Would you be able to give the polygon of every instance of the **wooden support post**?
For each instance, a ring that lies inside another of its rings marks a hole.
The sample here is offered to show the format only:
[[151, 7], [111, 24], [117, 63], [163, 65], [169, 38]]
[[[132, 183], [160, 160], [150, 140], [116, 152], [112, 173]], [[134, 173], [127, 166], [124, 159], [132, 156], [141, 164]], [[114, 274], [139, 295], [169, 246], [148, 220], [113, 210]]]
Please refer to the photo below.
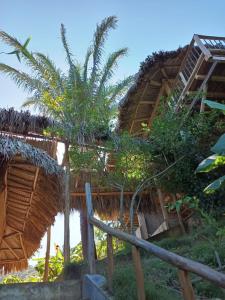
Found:
[[144, 280], [144, 276], [142, 267], [141, 262], [140, 253], [139, 249], [135, 246], [132, 246], [132, 254], [135, 271], [136, 280], [137, 284], [137, 288], [138, 300], [144, 300], [146, 299], [145, 295]]
[[107, 235], [107, 253], [108, 275], [108, 286], [110, 291], [112, 292], [112, 281], [114, 269], [113, 252], [113, 239], [112, 235], [108, 234]]
[[50, 249], [51, 233], [51, 226], [49, 226], [47, 230], [47, 244], [46, 251], [45, 262], [45, 266], [43, 280], [45, 282], [49, 281], [48, 280], [49, 272], [49, 263], [50, 253]]
[[[183, 222], [182, 217], [180, 212], [176, 207], [176, 211], [178, 219], [179, 224], [181, 228], [182, 233], [185, 234], [186, 234], [186, 232]], [[176, 195], [172, 194], [172, 196], [174, 203], [177, 201]]]
[[70, 228], [69, 224], [70, 216], [70, 191], [69, 193], [70, 187], [70, 171], [68, 166], [66, 166], [65, 183], [65, 199], [64, 218], [64, 262], [65, 264], [70, 262]]
[[207, 91], [207, 84], [205, 84], [203, 91], [203, 95], [201, 100], [200, 113], [205, 111], [205, 103], [204, 105], [203, 101], [206, 97]]
[[179, 279], [181, 286], [184, 300], [194, 300], [196, 299], [194, 293], [193, 287], [189, 277], [188, 274], [188, 272], [183, 270], [179, 270], [178, 273]]
[[89, 221], [89, 217], [93, 217], [93, 212], [92, 201], [90, 184], [89, 183], [85, 183], [86, 201], [87, 210], [88, 228], [88, 261], [90, 274], [96, 274], [95, 253], [94, 234], [94, 230], [93, 226]]
[[162, 212], [163, 218], [166, 225], [166, 229], [169, 229], [168, 214], [166, 209], [164, 205], [163, 197], [161, 189], [157, 188], [157, 192], [160, 204], [160, 205]]

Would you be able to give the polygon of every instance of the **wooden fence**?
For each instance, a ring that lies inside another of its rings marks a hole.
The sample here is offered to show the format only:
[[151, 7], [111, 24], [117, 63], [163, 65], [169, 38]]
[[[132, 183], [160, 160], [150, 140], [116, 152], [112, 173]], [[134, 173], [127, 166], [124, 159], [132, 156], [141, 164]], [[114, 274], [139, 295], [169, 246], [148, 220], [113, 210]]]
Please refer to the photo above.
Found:
[[107, 233], [107, 253], [108, 261], [107, 265], [108, 283], [109, 289], [112, 290], [112, 278], [114, 269], [112, 237], [115, 237], [131, 244], [132, 246], [132, 254], [136, 277], [138, 300], [145, 300], [144, 277], [141, 263], [140, 248], [144, 249], [148, 252], [162, 260], [170, 264], [178, 269], [178, 275], [184, 300], [192, 300], [196, 299], [194, 293], [193, 286], [188, 274], [190, 272], [195, 274], [213, 283], [222, 288], [225, 288], [225, 275], [207, 266], [195, 261], [191, 260], [159, 247], [154, 244], [138, 238], [135, 236], [110, 227], [93, 216], [92, 198], [90, 184], [86, 182], [85, 186], [88, 221], [88, 252], [89, 270], [91, 274], [96, 273], [94, 241], [94, 235], [93, 226], [95, 226]]

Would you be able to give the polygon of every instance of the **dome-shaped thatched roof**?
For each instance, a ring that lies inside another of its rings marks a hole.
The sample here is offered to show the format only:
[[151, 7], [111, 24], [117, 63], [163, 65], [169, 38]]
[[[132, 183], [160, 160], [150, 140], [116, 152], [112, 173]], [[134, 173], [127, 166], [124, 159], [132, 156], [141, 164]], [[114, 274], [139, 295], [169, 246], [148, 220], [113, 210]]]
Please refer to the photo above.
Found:
[[42, 237], [46, 231], [48, 227], [54, 223], [54, 219], [59, 210], [62, 210], [62, 190], [61, 181], [63, 174], [62, 169], [58, 166], [56, 161], [52, 158], [44, 151], [26, 143], [21, 140], [6, 136], [0, 138], [0, 270], [5, 273], [26, 268], [28, 259], [38, 248]]

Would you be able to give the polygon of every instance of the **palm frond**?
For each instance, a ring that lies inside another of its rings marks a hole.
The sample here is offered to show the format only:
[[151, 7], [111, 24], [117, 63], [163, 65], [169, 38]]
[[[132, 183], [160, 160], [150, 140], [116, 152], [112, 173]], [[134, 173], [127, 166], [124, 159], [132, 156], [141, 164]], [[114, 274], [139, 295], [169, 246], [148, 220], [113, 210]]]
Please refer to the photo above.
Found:
[[101, 59], [102, 54], [105, 41], [107, 37], [108, 33], [110, 29], [114, 29], [116, 28], [117, 20], [116, 16], [111, 16], [106, 18], [102, 21], [100, 25], [98, 25], [94, 34], [93, 49], [93, 64], [91, 76], [91, 80], [93, 84], [94, 84]]
[[39, 63], [40, 64], [45, 68], [45, 72], [46, 78], [49, 82], [52, 85], [57, 87], [55, 88], [60, 88], [61, 91], [63, 91], [63, 85], [61, 75], [61, 73], [59, 69], [57, 69], [53, 61], [46, 55], [38, 52], [39, 53], [35, 53], [34, 55]]
[[35, 95], [31, 97], [28, 97], [23, 103], [21, 107], [24, 108], [31, 108], [31, 106], [34, 110], [38, 110], [42, 115], [46, 116], [50, 116], [50, 112], [49, 112], [47, 107], [43, 102], [41, 98], [41, 97]]
[[125, 93], [126, 93], [128, 88], [133, 84], [134, 80], [134, 76], [130, 76], [128, 77], [114, 85], [111, 92], [110, 101], [112, 104], [116, 99], [116, 98], [120, 96], [120, 97]]
[[105, 65], [103, 69], [102, 76], [100, 80], [99, 86], [98, 89], [98, 93], [101, 92], [102, 87], [107, 83], [109, 79], [113, 76], [114, 70], [117, 66], [118, 60], [127, 54], [128, 50], [128, 48], [123, 48], [116, 51], [111, 54], [111, 56], [110, 54]]
[[[24, 45], [21, 44], [18, 40], [7, 33], [3, 31], [0, 31], [0, 39], [8, 45], [12, 47], [13, 47], [14, 51], [12, 52], [17, 52], [25, 61], [28, 66], [32, 68], [32, 70], [36, 72], [39, 77], [42, 77], [44, 74], [44, 70], [40, 64], [36, 61], [34, 56], [33, 55], [29, 50], [28, 52], [27, 46], [30, 41], [30, 38], [27, 39]], [[14, 50], [18, 50], [18, 52], [16, 51]]]
[[90, 58], [93, 53], [93, 50], [90, 46], [87, 51], [84, 64], [83, 69], [83, 79], [86, 83], [87, 80], [88, 74], [88, 66]]
[[22, 88], [30, 93], [36, 91], [36, 90], [41, 92], [42, 91], [46, 88], [41, 81], [37, 79], [32, 77], [26, 73], [21, 71], [19, 71], [12, 67], [8, 65], [1, 63], [0, 64], [0, 72], [1, 72], [7, 75], [16, 83], [18, 87], [22, 87]]
[[63, 45], [64, 48], [66, 52], [67, 60], [69, 64], [70, 67], [74, 66], [73, 65], [72, 53], [71, 53], [66, 37], [66, 30], [64, 24], [61, 24], [61, 38]]
[[13, 47], [13, 48], [18, 50], [21, 51], [23, 50], [23, 46], [18, 40], [7, 33], [3, 31], [0, 31], [0, 39], [4, 42], [9, 46]]

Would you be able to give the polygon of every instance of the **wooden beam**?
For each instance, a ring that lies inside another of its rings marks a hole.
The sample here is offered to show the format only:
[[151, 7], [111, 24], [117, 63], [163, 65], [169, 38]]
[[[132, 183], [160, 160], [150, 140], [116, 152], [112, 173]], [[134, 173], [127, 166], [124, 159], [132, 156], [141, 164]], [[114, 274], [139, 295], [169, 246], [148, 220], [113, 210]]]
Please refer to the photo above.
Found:
[[136, 279], [137, 284], [137, 288], [138, 300], [144, 300], [146, 299], [145, 295], [144, 280], [144, 276], [142, 267], [141, 262], [140, 252], [138, 247], [132, 246], [132, 254], [134, 266]]
[[[88, 258], [89, 268], [90, 274], [94, 274], [96, 273], [95, 254], [94, 234], [94, 230], [93, 226], [94, 225], [89, 222], [88, 225]], [[86, 202], [87, 210], [87, 218], [89, 219], [94, 216], [93, 215], [92, 198], [90, 185], [89, 183], [85, 183]]]
[[169, 229], [168, 214], [164, 204], [163, 197], [161, 189], [157, 188], [157, 192], [160, 204], [160, 205], [162, 212], [163, 218], [166, 225], [166, 229]]
[[141, 95], [140, 100], [137, 104], [136, 107], [134, 114], [133, 120], [132, 120], [129, 132], [132, 133], [133, 128], [135, 121], [136, 116], [140, 105], [140, 101], [142, 101], [144, 97], [146, 91], [149, 83], [147, 82], [145, 85], [144, 89]]
[[29, 207], [27, 209], [26, 215], [24, 219], [23, 229], [24, 231], [25, 227], [27, 220], [29, 216], [29, 213], [30, 211], [33, 198], [36, 188], [39, 172], [40, 168], [38, 167], [37, 166], [36, 170], [33, 183], [31, 195], [30, 194]]
[[149, 119], [148, 120], [148, 127], [150, 127], [152, 123], [153, 119], [155, 115], [160, 101], [162, 96], [163, 96], [164, 90], [164, 86], [165, 88], [164, 84], [162, 85], [156, 100], [155, 105]]
[[150, 85], [157, 87], [159, 87], [163, 84], [161, 82], [153, 80], [150, 80], [149, 82], [149, 86]]
[[15, 256], [18, 261], [20, 258], [11, 247], [6, 241], [3, 237], [2, 242], [2, 243], [6, 243], [5, 244], [11, 253]]
[[154, 105], [155, 101], [143, 100], [139, 102], [141, 105], [145, 104], [150, 105]]
[[70, 170], [69, 149], [69, 142], [68, 140], [64, 143], [65, 151], [62, 164], [65, 168], [64, 183], [65, 188], [64, 191], [64, 238], [64, 247], [63, 251], [64, 255], [64, 268], [70, 261], [70, 208], [71, 204], [70, 203], [71, 201], [70, 196], [71, 198], [70, 189]]
[[110, 291], [112, 292], [113, 288], [112, 284], [113, 282], [114, 263], [113, 254], [113, 237], [109, 234], [107, 234], [107, 261], [108, 271], [107, 269], [108, 277], [108, 286]]
[[207, 97], [218, 98], [223, 98], [225, 101], [225, 92], [207, 92]]
[[148, 117], [141, 117], [143, 118], [138, 118], [134, 119], [135, 124], [137, 122], [148, 121]]
[[[225, 76], [214, 76], [216, 75], [212, 76], [211, 77], [209, 80], [210, 81], [221, 82], [225, 82]], [[197, 80], [199, 80], [203, 81], [206, 77], [206, 75], [196, 75], [195, 78]]]
[[144, 249], [148, 252], [159, 258], [164, 261], [180, 269], [190, 272], [194, 273], [199, 276], [225, 289], [225, 274], [219, 272], [206, 265], [200, 263], [184, 257], [169, 251], [158, 246], [154, 244], [138, 238], [132, 235], [110, 227], [101, 221], [93, 217], [89, 217], [89, 222], [105, 232], [110, 234], [137, 247], [140, 247]]
[[47, 230], [47, 243], [46, 250], [45, 261], [45, 265], [44, 272], [43, 281], [46, 282], [48, 281], [49, 271], [49, 263], [50, 253], [50, 249], [51, 233], [51, 226], [49, 226]]
[[165, 68], [163, 67], [160, 69], [163, 76], [167, 79], [168, 79], [168, 74], [166, 72]]
[[180, 283], [181, 285], [183, 297], [184, 300], [194, 300], [196, 299], [194, 294], [194, 290], [193, 289], [192, 284], [188, 275], [188, 272], [183, 270], [179, 270], [178, 274]]
[[[110, 191], [108, 192], [101, 191], [97, 192], [92, 192], [92, 196], [120, 196], [120, 192], [118, 191]], [[84, 197], [86, 196], [85, 192], [71, 192], [71, 196]], [[133, 195], [134, 192], [130, 191], [127, 191], [123, 192], [123, 195]], [[143, 192], [140, 194], [145, 195], [149, 194], [149, 192]]]

